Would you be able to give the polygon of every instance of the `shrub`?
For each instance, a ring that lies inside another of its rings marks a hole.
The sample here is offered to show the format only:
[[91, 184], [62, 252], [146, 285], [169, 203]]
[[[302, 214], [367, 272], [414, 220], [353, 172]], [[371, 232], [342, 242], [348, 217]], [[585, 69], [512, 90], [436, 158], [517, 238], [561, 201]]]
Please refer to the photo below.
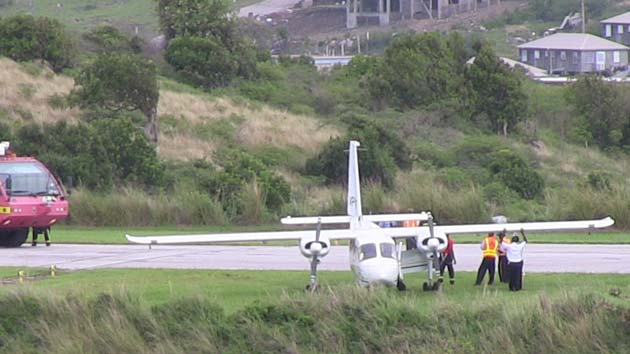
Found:
[[598, 190], [607, 191], [611, 191], [611, 179], [612, 175], [610, 173], [603, 171], [593, 171], [588, 174], [587, 179], [587, 184], [592, 188]]
[[508, 187], [516, 192], [522, 197], [526, 199], [532, 199], [540, 195], [544, 187], [544, 181], [541, 175], [531, 167], [520, 157], [511, 151], [506, 149], [502, 149], [494, 153], [488, 166], [495, 179], [502, 182]]
[[[272, 212], [279, 212], [284, 204], [290, 200], [291, 190], [287, 182], [281, 177], [273, 173], [257, 158], [245, 152], [234, 149], [224, 149], [217, 152], [215, 160], [220, 161], [223, 170], [216, 173], [205, 188], [222, 203], [227, 213], [232, 216], [239, 215], [243, 216], [245, 212], [254, 213], [259, 216], [250, 215], [245, 217], [260, 220], [264, 212], [258, 212], [259, 208], [255, 203], [261, 203]], [[245, 196], [241, 193], [251, 193]], [[248, 185], [249, 189], [244, 192]]]
[[327, 183], [343, 183], [347, 174], [347, 159], [345, 152], [349, 140], [359, 140], [362, 148], [359, 167], [361, 178], [381, 183], [387, 188], [392, 188], [394, 183], [396, 167], [406, 169], [411, 167], [411, 159], [409, 150], [402, 139], [392, 131], [375, 122], [359, 117], [354, 117], [350, 122], [350, 131], [344, 138], [331, 138], [321, 153], [307, 161], [305, 169], [307, 174], [317, 176], [325, 176]]
[[0, 19], [0, 54], [17, 61], [27, 61], [39, 59], [48, 61], [54, 70], [58, 72], [67, 67], [71, 66], [74, 54], [71, 41], [65, 32], [63, 25], [55, 19], [44, 17], [40, 17], [36, 18], [30, 15], [19, 15]]

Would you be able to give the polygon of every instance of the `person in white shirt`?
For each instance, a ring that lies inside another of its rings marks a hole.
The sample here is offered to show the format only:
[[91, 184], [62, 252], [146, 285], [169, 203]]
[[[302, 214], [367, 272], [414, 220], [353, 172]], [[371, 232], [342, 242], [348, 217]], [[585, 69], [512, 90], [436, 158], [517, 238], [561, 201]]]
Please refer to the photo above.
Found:
[[518, 291], [522, 289], [523, 252], [527, 242], [527, 238], [523, 230], [521, 228], [521, 234], [523, 238], [522, 242], [514, 232], [511, 243], [502, 242], [501, 246], [501, 250], [506, 253], [508, 263], [509, 291]]

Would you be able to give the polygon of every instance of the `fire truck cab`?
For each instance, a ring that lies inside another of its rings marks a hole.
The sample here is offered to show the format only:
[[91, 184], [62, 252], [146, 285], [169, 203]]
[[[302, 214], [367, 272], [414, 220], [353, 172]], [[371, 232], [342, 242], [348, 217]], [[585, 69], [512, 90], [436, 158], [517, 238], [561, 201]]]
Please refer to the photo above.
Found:
[[69, 204], [65, 196], [62, 186], [44, 164], [31, 157], [18, 157], [11, 152], [9, 142], [0, 142], [0, 247], [20, 247], [27, 239], [30, 228], [38, 232], [48, 231], [52, 225], [68, 217], [69, 209]]

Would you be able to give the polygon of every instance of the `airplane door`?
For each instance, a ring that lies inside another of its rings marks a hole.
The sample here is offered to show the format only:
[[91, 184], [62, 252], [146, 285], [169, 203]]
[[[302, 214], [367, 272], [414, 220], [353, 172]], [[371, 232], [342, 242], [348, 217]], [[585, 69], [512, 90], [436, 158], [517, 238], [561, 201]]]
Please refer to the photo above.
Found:
[[606, 57], [606, 53], [602, 51], [598, 51], [597, 53], [596, 51], [596, 69], [597, 71], [601, 71], [605, 70]]

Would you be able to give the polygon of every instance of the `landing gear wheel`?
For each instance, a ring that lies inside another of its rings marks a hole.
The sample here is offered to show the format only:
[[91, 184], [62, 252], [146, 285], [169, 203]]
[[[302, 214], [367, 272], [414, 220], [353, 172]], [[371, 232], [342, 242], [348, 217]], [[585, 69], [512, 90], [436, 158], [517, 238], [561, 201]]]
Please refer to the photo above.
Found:
[[427, 282], [424, 282], [423, 285], [423, 291], [430, 291], [431, 289], [431, 288]]
[[407, 289], [405, 284], [403, 280], [399, 278], [398, 277], [397, 284], [397, 289], [400, 291], [406, 291]]
[[11, 248], [19, 247], [27, 240], [29, 228], [25, 229], [21, 229], [5, 230], [0, 231], [0, 247], [4, 247]]
[[438, 291], [440, 287], [441, 283], [442, 282], [435, 282], [432, 287], [433, 292], [434, 291]]
[[318, 284], [308, 284], [305, 288], [306, 291], [311, 293], [318, 292], [320, 289], [320, 285]]

